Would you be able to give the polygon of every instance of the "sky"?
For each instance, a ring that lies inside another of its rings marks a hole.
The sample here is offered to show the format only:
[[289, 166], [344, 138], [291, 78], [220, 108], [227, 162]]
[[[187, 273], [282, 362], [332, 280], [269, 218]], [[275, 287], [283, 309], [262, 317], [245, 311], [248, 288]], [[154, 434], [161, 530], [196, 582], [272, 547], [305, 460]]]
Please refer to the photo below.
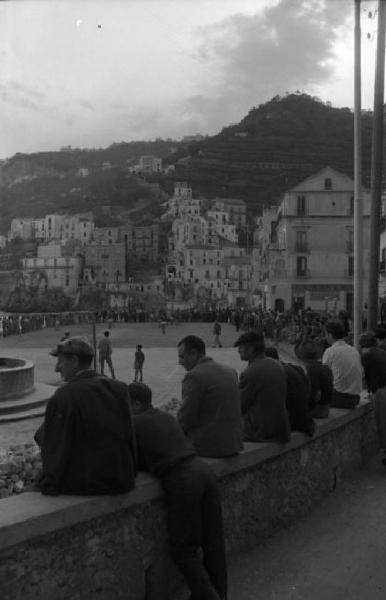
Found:
[[[153, 139], [157, 137], [177, 139], [198, 133], [213, 135], [229, 124], [239, 122], [251, 108], [268, 101], [276, 95], [300, 90], [338, 107], [354, 106], [354, 0], [0, 0], [0, 160], [19, 152], [58, 151], [61, 147], [102, 148], [116, 142]], [[362, 0], [361, 11], [362, 35], [362, 108], [373, 109], [377, 18], [375, 1]]]

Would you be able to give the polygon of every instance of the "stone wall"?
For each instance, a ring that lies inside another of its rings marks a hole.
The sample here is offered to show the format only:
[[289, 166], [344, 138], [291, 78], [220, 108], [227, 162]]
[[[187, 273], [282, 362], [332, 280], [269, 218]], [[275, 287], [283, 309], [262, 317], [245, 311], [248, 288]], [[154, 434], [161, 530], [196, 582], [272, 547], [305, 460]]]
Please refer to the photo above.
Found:
[[[147, 474], [139, 474], [136, 489], [131, 493], [114, 497], [45, 497], [36, 492], [28, 492], [2, 500], [0, 515], [0, 597], [4, 600], [157, 600], [180, 600], [188, 595], [169, 557], [165, 528], [162, 495], [158, 482]], [[238, 456], [227, 459], [209, 460], [219, 479], [222, 491], [227, 548], [230, 555], [255, 546], [278, 529], [305, 515], [321, 498], [336, 489], [342, 476], [360, 466], [378, 450], [372, 404], [366, 401], [352, 411], [333, 409], [328, 419], [318, 421], [317, 430], [313, 439], [299, 433], [294, 434], [290, 443], [284, 446], [270, 443], [260, 444], [246, 444], [245, 450]]]

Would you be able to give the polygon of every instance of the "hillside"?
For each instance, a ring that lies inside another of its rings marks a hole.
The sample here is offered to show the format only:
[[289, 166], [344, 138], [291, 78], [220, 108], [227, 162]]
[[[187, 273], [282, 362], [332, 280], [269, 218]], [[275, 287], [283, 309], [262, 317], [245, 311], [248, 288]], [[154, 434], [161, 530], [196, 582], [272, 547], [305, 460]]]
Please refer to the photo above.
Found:
[[[149, 219], [160, 214], [160, 204], [165, 197], [163, 192], [172, 193], [175, 181], [188, 181], [195, 195], [237, 197], [246, 200], [250, 215], [259, 214], [263, 205], [276, 204], [286, 190], [319, 169], [329, 165], [349, 175], [353, 176], [353, 113], [347, 108], [335, 108], [305, 94], [296, 93], [282, 97], [277, 96], [268, 102], [250, 110], [240, 123], [225, 127], [219, 134], [188, 145], [170, 140], [147, 142], [116, 143], [105, 149], [87, 150], [66, 148], [58, 152], [43, 152], [29, 155], [17, 154], [0, 166], [0, 233], [7, 232], [12, 217], [41, 216], [53, 211], [74, 212], [90, 210], [104, 215], [104, 207], [114, 205], [118, 211], [128, 211], [146, 205], [146, 212], [139, 210], [132, 213], [136, 220]], [[130, 175], [127, 167], [136, 163], [142, 154], [152, 154], [162, 158], [165, 165], [174, 163], [176, 170], [172, 174], [154, 176], [146, 181]], [[367, 113], [363, 115], [363, 179], [365, 186], [369, 184], [370, 170], [372, 115]], [[81, 177], [78, 172], [80, 168], [89, 170], [87, 177]]]
[[[196, 195], [205, 194], [239, 197], [246, 201], [251, 212], [258, 213], [263, 205], [276, 204], [286, 190], [319, 169], [329, 165], [353, 177], [353, 113], [347, 108], [334, 108], [304, 94], [293, 94], [282, 98], [276, 97], [257, 108], [253, 108], [240, 123], [224, 128], [218, 135], [210, 137], [189, 147], [189, 158], [184, 165], [178, 166], [174, 179], [188, 179]], [[372, 117], [369, 113], [363, 115], [362, 125], [363, 149], [363, 183], [369, 185], [371, 149]], [[184, 158], [183, 152], [179, 151], [171, 160]]]

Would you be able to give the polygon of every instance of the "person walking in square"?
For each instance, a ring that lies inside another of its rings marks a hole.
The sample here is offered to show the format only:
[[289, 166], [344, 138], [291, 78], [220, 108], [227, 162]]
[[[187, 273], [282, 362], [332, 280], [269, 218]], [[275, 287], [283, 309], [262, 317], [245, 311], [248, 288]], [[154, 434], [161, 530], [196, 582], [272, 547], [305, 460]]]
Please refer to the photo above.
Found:
[[111, 374], [112, 379], [115, 379], [115, 374], [113, 366], [111, 357], [112, 353], [112, 347], [110, 337], [110, 332], [105, 330], [104, 336], [99, 342], [98, 346], [99, 354], [99, 359], [101, 374], [104, 375], [104, 366], [106, 362], [109, 367]]
[[139, 377], [139, 382], [143, 382], [143, 365], [145, 360], [145, 356], [142, 350], [142, 345], [138, 344], [136, 347], [134, 362], [134, 382], [137, 382]]
[[222, 344], [220, 339], [221, 331], [222, 330], [221, 325], [217, 319], [216, 319], [213, 326], [213, 332], [214, 338], [213, 347], [222, 347]]

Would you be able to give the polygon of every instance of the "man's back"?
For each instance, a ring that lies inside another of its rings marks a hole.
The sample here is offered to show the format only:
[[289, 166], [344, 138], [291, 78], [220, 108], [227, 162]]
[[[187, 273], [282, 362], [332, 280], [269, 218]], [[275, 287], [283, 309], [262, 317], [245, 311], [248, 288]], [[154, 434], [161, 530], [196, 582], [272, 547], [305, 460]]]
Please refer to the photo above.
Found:
[[327, 364], [331, 368], [333, 375], [333, 381], [334, 389], [340, 393], [360, 395], [362, 388], [362, 376], [363, 372], [359, 353], [354, 347], [349, 345], [345, 341], [340, 339], [334, 342], [331, 347], [327, 348], [324, 352], [322, 359], [323, 364]]
[[175, 418], [171, 415], [156, 408], [152, 407], [141, 413], [134, 415], [134, 422], [138, 452], [138, 462], [139, 470], [143, 470], [148, 471], [157, 477], [161, 477], [178, 462], [185, 458], [196, 455], [192, 445], [183, 432]]
[[373, 347], [362, 354], [362, 362], [364, 369], [365, 380], [369, 392], [375, 393], [380, 388], [386, 386], [386, 351], [378, 347]]
[[241, 374], [239, 383], [241, 395], [241, 406], [244, 419], [244, 425], [245, 439], [252, 441], [274, 440], [285, 443], [289, 441], [290, 435], [290, 429], [286, 406], [286, 378], [283, 366], [276, 360], [267, 357], [255, 358]]
[[232, 368], [221, 364], [208, 357], [203, 357], [196, 366], [187, 372], [182, 383], [182, 405], [178, 413], [178, 420], [183, 429], [191, 440], [198, 454], [202, 456], [213, 457], [229, 456], [238, 453], [242, 448], [242, 424], [237, 374]]
[[134, 435], [131, 414], [126, 384], [98, 376], [94, 371], [83, 371], [57, 390], [47, 405], [41, 449], [44, 469], [41, 484], [42, 493], [93, 494], [107, 494], [127, 492], [134, 487], [135, 469], [135, 458]]

